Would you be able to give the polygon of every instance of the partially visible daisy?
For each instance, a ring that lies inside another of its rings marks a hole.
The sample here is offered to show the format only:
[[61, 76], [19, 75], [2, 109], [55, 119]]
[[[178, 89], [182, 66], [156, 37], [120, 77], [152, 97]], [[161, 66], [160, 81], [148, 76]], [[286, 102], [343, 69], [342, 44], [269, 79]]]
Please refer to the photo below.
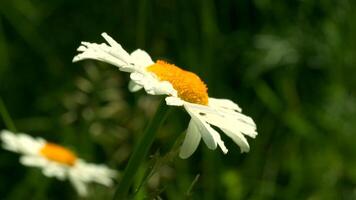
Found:
[[78, 50], [81, 53], [74, 57], [73, 62], [88, 59], [93, 59], [105, 62], [116, 66], [122, 71], [129, 72], [131, 80], [129, 84], [130, 91], [134, 92], [144, 88], [147, 93], [153, 95], [168, 95], [165, 100], [167, 105], [174, 106], [183, 106], [191, 117], [183, 143], [179, 154], [181, 158], [187, 158], [194, 153], [202, 139], [209, 149], [214, 150], [219, 146], [225, 155], [228, 151], [219, 134], [211, 125], [216, 126], [236, 143], [240, 148], [242, 152], [248, 152], [250, 148], [245, 136], [246, 135], [253, 138], [257, 135], [255, 122], [251, 118], [241, 113], [241, 109], [237, 104], [230, 100], [212, 98], [208, 96], [207, 87], [203, 81], [194, 73], [187, 71], [167, 62], [160, 60], [153, 62], [150, 56], [145, 51], [138, 49], [130, 54], [125, 51], [118, 43], [105, 33], [101, 34], [108, 44], [103, 43], [99, 44], [86, 42], [82, 42]]
[[80, 196], [87, 196], [88, 194], [87, 183], [94, 182], [110, 187], [114, 184], [112, 179], [117, 175], [115, 171], [110, 169], [104, 165], [99, 165], [88, 163], [76, 156], [73, 152], [66, 148], [56, 144], [47, 142], [47, 141], [41, 138], [34, 138], [26, 134], [20, 133], [16, 134], [7, 130], [3, 130], [0, 134], [0, 137], [3, 142], [3, 148], [7, 150], [21, 154], [20, 161], [23, 165], [33, 167], [41, 168], [44, 175], [48, 177], [54, 177], [60, 180], [69, 180], [77, 191]]

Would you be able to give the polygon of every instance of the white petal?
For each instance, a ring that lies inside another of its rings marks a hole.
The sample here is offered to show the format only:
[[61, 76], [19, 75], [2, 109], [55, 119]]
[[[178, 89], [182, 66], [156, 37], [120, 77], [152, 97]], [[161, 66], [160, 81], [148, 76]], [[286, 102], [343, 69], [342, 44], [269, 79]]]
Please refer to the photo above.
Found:
[[[217, 109], [206, 106], [193, 106], [188, 104], [190, 108], [192, 113], [198, 113], [200, 117], [199, 118], [203, 121], [218, 127], [227, 135], [232, 138], [235, 143], [239, 145], [242, 152], [249, 152], [249, 145], [246, 139], [242, 133], [243, 133], [254, 138], [257, 134], [256, 130], [256, 126], [250, 123], [245, 122], [246, 115], [243, 119], [244, 114], [238, 113], [240, 115], [222, 113]], [[211, 134], [213, 134], [215, 140], [219, 143], [219, 138], [216, 138], [216, 134], [211, 130]], [[223, 149], [222, 145], [218, 145]], [[214, 112], [214, 110], [217, 111], [218, 112]]]
[[230, 118], [234, 118], [238, 120], [251, 125], [252, 126], [256, 126], [256, 125], [252, 119], [252, 118], [245, 115], [241, 113], [241, 108], [235, 103], [230, 100], [226, 99], [221, 99], [209, 98], [209, 107], [212, 108], [220, 113], [220, 115], [222, 115]]
[[132, 63], [130, 55], [114, 40], [110, 36], [104, 33], [102, 35], [106, 41], [110, 44], [110, 46], [103, 43], [101, 44], [85, 42], [82, 42], [81, 45], [77, 50], [82, 53], [77, 55], [73, 58], [73, 62], [75, 62], [86, 59], [92, 59], [101, 61], [117, 66], [122, 71], [130, 72], [134, 71], [135, 66]]
[[160, 81], [158, 80], [149, 73], [148, 73], [135, 72], [130, 74], [130, 78], [137, 84], [143, 86], [145, 90], [148, 94], [155, 95], [171, 95], [176, 96], [177, 92], [169, 82], [165, 81]]
[[37, 155], [40, 148], [42, 148], [46, 141], [40, 138], [32, 138], [31, 136], [22, 133], [16, 134], [6, 130], [1, 131], [1, 138], [3, 142], [3, 148], [17, 153], [21, 153], [31, 155]]
[[243, 134], [241, 132], [247, 133], [249, 135], [254, 136], [255, 132], [257, 134], [254, 129], [247, 125], [239, 122], [240, 121], [235, 121], [225, 118], [211, 114], [205, 114], [205, 115], [201, 117], [208, 123], [218, 127], [227, 135], [231, 138], [232, 138], [234, 142], [240, 146], [241, 150], [241, 152], [248, 152], [249, 150], [249, 146], [247, 141]]
[[194, 153], [198, 146], [200, 142], [201, 138], [201, 136], [198, 129], [193, 120], [190, 120], [190, 121], [185, 138], [180, 150], [179, 156], [183, 159], [185, 159], [189, 157]]
[[138, 49], [131, 53], [131, 59], [135, 64], [136, 65], [140, 67], [146, 67], [151, 65], [154, 64], [154, 63], [148, 53], [140, 49]]
[[127, 53], [123, 53], [124, 56], [129, 56], [129, 55], [122, 47], [119, 43], [118, 43], [110, 36], [105, 32], [104, 32], [102, 33], [101, 34], [101, 35], [108, 43], [111, 47], [113, 47], [119, 51], [123, 51]]
[[144, 84], [143, 86], [145, 90], [148, 94], [155, 95], [174, 95], [177, 93], [176, 90], [174, 90], [171, 84], [167, 81], [161, 81], [155, 80], [155, 79], [150, 77], [146, 77], [146, 79], [144, 79]]
[[228, 150], [225, 145], [221, 138], [219, 133], [215, 130], [212, 127], [211, 130], [212, 128], [211, 133], [213, 136], [215, 141], [217, 141], [217, 143], [225, 155], [228, 151]]
[[170, 97], [166, 97], [165, 100], [167, 105], [174, 106], [183, 106], [184, 102], [184, 101], [177, 97], [169, 96]]
[[107, 167], [103, 165], [99, 165], [88, 163], [85, 162], [85, 161], [79, 160], [73, 169], [71, 169], [71, 174], [81, 180], [87, 182], [96, 182], [107, 186], [111, 186], [113, 184], [112, 179], [116, 177], [117, 176], [117, 172], [113, 170], [112, 170]]
[[217, 142], [214, 137], [214, 132], [215, 130], [211, 128], [211, 126], [202, 120], [200, 114], [195, 112], [194, 111], [194, 110], [189, 108], [189, 105], [185, 104], [184, 106], [189, 114], [191, 115], [193, 121], [197, 127], [199, 132], [201, 135], [205, 144], [206, 144], [208, 148], [213, 150], [216, 149], [217, 145]]
[[231, 138], [232, 138], [232, 139], [240, 148], [242, 153], [243, 152], [249, 152], [250, 148], [248, 143], [246, 139], [243, 135], [244, 134], [242, 134], [238, 132], [232, 132], [229, 130], [228, 130], [221, 128], [224, 133]]
[[217, 146], [217, 141], [215, 136], [214, 138], [214, 133], [215, 131], [211, 126], [204, 122], [200, 121], [202, 123], [197, 123], [199, 124], [198, 127], [199, 130], [202, 135], [203, 140], [209, 149], [215, 150]]
[[78, 49], [81, 53], [77, 55], [73, 58], [73, 62], [75, 62], [87, 59], [92, 59], [102, 61], [116, 66], [120, 68], [129, 66], [129, 60], [122, 60], [122, 58], [117, 57], [109, 53], [114, 51], [113, 48], [105, 44], [98, 44], [94, 43], [82, 42], [82, 47], [81, 45]]
[[136, 92], [143, 88], [142, 86], [137, 84], [133, 81], [131, 80], [129, 83], [128, 87], [130, 92]]
[[224, 108], [235, 110], [237, 110], [239, 112], [243, 111], [242, 110], [237, 104], [232, 101], [228, 99], [223, 99], [209, 98], [209, 105], [213, 104], [214, 106]]
[[10, 151], [16, 152], [20, 151], [18, 149], [18, 140], [17, 136], [13, 133], [7, 130], [2, 130], [1, 133], [1, 139], [3, 142], [3, 148]]
[[45, 158], [38, 156], [21, 156], [20, 159], [20, 163], [26, 166], [35, 167], [41, 168], [44, 175], [48, 177], [54, 177], [59, 179], [60, 180], [64, 180], [66, 177], [67, 173], [67, 169], [68, 167], [61, 164], [56, 163], [52, 161], [50, 161]]
[[84, 197], [88, 196], [88, 192], [87, 188], [86, 183], [75, 177], [70, 177], [70, 181], [76, 190], [78, 192], [79, 196]]
[[152, 95], [163, 95], [163, 94], [167, 95], [171, 95], [176, 96], [177, 92], [173, 87], [172, 84], [167, 81], [155, 81], [155, 83], [152, 88], [148, 89], [146, 89], [145, 85], [144, 87], [146, 90], [146, 92]]
[[143, 73], [135, 72], [131, 73], [130, 76], [131, 80], [132, 80], [136, 83], [142, 85], [143, 85], [143, 82], [146, 77], [145, 76]]
[[230, 131], [231, 132], [241, 132], [246, 135], [251, 136], [249, 137], [255, 138], [257, 134], [256, 130], [256, 126], [243, 122], [245, 121], [237, 120], [233, 117], [228, 118], [230, 117], [229, 116], [223, 117], [211, 114], [206, 114], [204, 117], [204, 118], [208, 123], [218, 127], [221, 128], [223, 128]]
[[106, 33], [105, 32], [100, 35], [110, 44], [110, 46], [114, 48], [112, 50], [111, 48], [110, 54], [111, 54], [116, 57], [124, 61], [125, 62], [130, 63], [130, 56], [122, 47], [119, 43], [118, 43]]
[[[228, 120], [230, 119], [222, 118], [222, 117], [210, 114], [207, 114], [202, 117], [208, 122], [208, 123], [218, 127], [228, 136], [240, 147], [242, 153], [243, 152], [248, 152], [250, 148], [248, 143], [241, 131], [245, 131], [250, 134], [251, 136], [255, 132], [254, 128], [249, 128], [249, 127], [245, 130], [244, 129], [246, 124], [237, 123], [239, 122]], [[242, 127], [238, 126], [242, 125]], [[232, 124], [235, 123], [237, 124]]]
[[37, 167], [43, 167], [47, 165], [48, 164], [48, 160], [40, 156], [32, 155], [24, 155], [26, 156], [21, 156], [20, 159], [20, 163], [26, 166]]
[[45, 166], [43, 167], [42, 171], [45, 176], [50, 177], [54, 177], [59, 179], [60, 180], [64, 180], [66, 178], [66, 174], [68, 169], [68, 167], [60, 164], [58, 164], [54, 162], [50, 162]]

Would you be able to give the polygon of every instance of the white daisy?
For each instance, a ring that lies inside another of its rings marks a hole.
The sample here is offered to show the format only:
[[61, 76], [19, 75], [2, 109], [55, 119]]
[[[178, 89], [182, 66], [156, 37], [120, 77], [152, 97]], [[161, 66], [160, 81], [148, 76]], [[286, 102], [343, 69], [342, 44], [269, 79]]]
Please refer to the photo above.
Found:
[[191, 117], [187, 132], [179, 154], [181, 158], [187, 158], [192, 155], [197, 148], [202, 138], [209, 149], [215, 149], [219, 146], [225, 154], [228, 152], [219, 134], [211, 125], [216, 126], [236, 143], [240, 148], [242, 152], [248, 152], [250, 148], [245, 136], [246, 135], [253, 138], [257, 135], [255, 123], [251, 118], [241, 113], [241, 108], [235, 103], [227, 99], [222, 99], [210, 98], [207, 92], [207, 88], [203, 81], [195, 74], [184, 70], [172, 64], [160, 60], [153, 62], [151, 58], [145, 51], [138, 49], [130, 54], [125, 51], [118, 43], [105, 33], [102, 33], [103, 38], [107, 41], [108, 45], [104, 43], [100, 44], [85, 42], [77, 49], [81, 53], [74, 57], [73, 62], [88, 59], [93, 59], [109, 63], [116, 66], [122, 71], [129, 72], [131, 80], [129, 84], [130, 91], [134, 92], [144, 88], [147, 93], [154, 95], [169, 95], [165, 98], [167, 105], [176, 106], [183, 106]]
[[113, 178], [118, 174], [114, 171], [103, 165], [99, 165], [88, 163], [78, 157], [71, 151], [59, 145], [47, 142], [47, 141], [41, 138], [33, 138], [26, 134], [21, 133], [17, 134], [11, 132], [7, 130], [4, 130], [0, 132], [0, 137], [3, 142], [3, 148], [7, 150], [21, 154], [20, 161], [23, 165], [33, 167], [41, 168], [44, 175], [48, 177], [54, 177], [60, 180], [64, 180], [69, 179], [80, 196], [87, 196], [88, 193], [87, 184], [91, 182], [95, 182], [109, 187], [113, 185]]

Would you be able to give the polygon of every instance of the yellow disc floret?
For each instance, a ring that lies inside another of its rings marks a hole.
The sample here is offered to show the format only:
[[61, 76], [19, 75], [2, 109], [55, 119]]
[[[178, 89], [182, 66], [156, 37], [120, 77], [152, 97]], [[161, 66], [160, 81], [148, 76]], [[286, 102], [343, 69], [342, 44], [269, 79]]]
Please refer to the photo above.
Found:
[[162, 81], [167, 81], [171, 83], [174, 89], [178, 92], [178, 96], [182, 99], [188, 102], [205, 105], [209, 104], [208, 103], [208, 97], [207, 88], [204, 82], [195, 74], [191, 72], [182, 69], [172, 64], [170, 64], [164, 61], [158, 60], [157, 62], [147, 67], [148, 71], [153, 73]]
[[74, 165], [77, 158], [75, 154], [71, 151], [61, 146], [54, 144], [50, 143], [46, 143], [40, 150], [40, 154], [46, 158], [53, 161], [63, 164], [72, 166], [73, 165]]

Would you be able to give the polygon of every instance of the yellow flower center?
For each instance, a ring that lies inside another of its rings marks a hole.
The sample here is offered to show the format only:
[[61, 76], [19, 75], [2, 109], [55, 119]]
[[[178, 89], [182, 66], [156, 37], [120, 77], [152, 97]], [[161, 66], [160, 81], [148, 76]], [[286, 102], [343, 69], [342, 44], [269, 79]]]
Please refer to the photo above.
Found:
[[72, 166], [74, 165], [77, 158], [75, 154], [71, 151], [61, 146], [54, 144], [50, 143], [46, 143], [40, 150], [40, 154], [46, 158], [53, 161], [63, 164], [67, 165]]
[[174, 89], [178, 92], [178, 96], [182, 99], [188, 102], [204, 105], [208, 105], [208, 98], [207, 87], [203, 81], [195, 74], [191, 72], [182, 69], [172, 64], [170, 64], [164, 61], [158, 60], [157, 62], [147, 67], [148, 71], [153, 73], [162, 81], [167, 81], [171, 83]]

